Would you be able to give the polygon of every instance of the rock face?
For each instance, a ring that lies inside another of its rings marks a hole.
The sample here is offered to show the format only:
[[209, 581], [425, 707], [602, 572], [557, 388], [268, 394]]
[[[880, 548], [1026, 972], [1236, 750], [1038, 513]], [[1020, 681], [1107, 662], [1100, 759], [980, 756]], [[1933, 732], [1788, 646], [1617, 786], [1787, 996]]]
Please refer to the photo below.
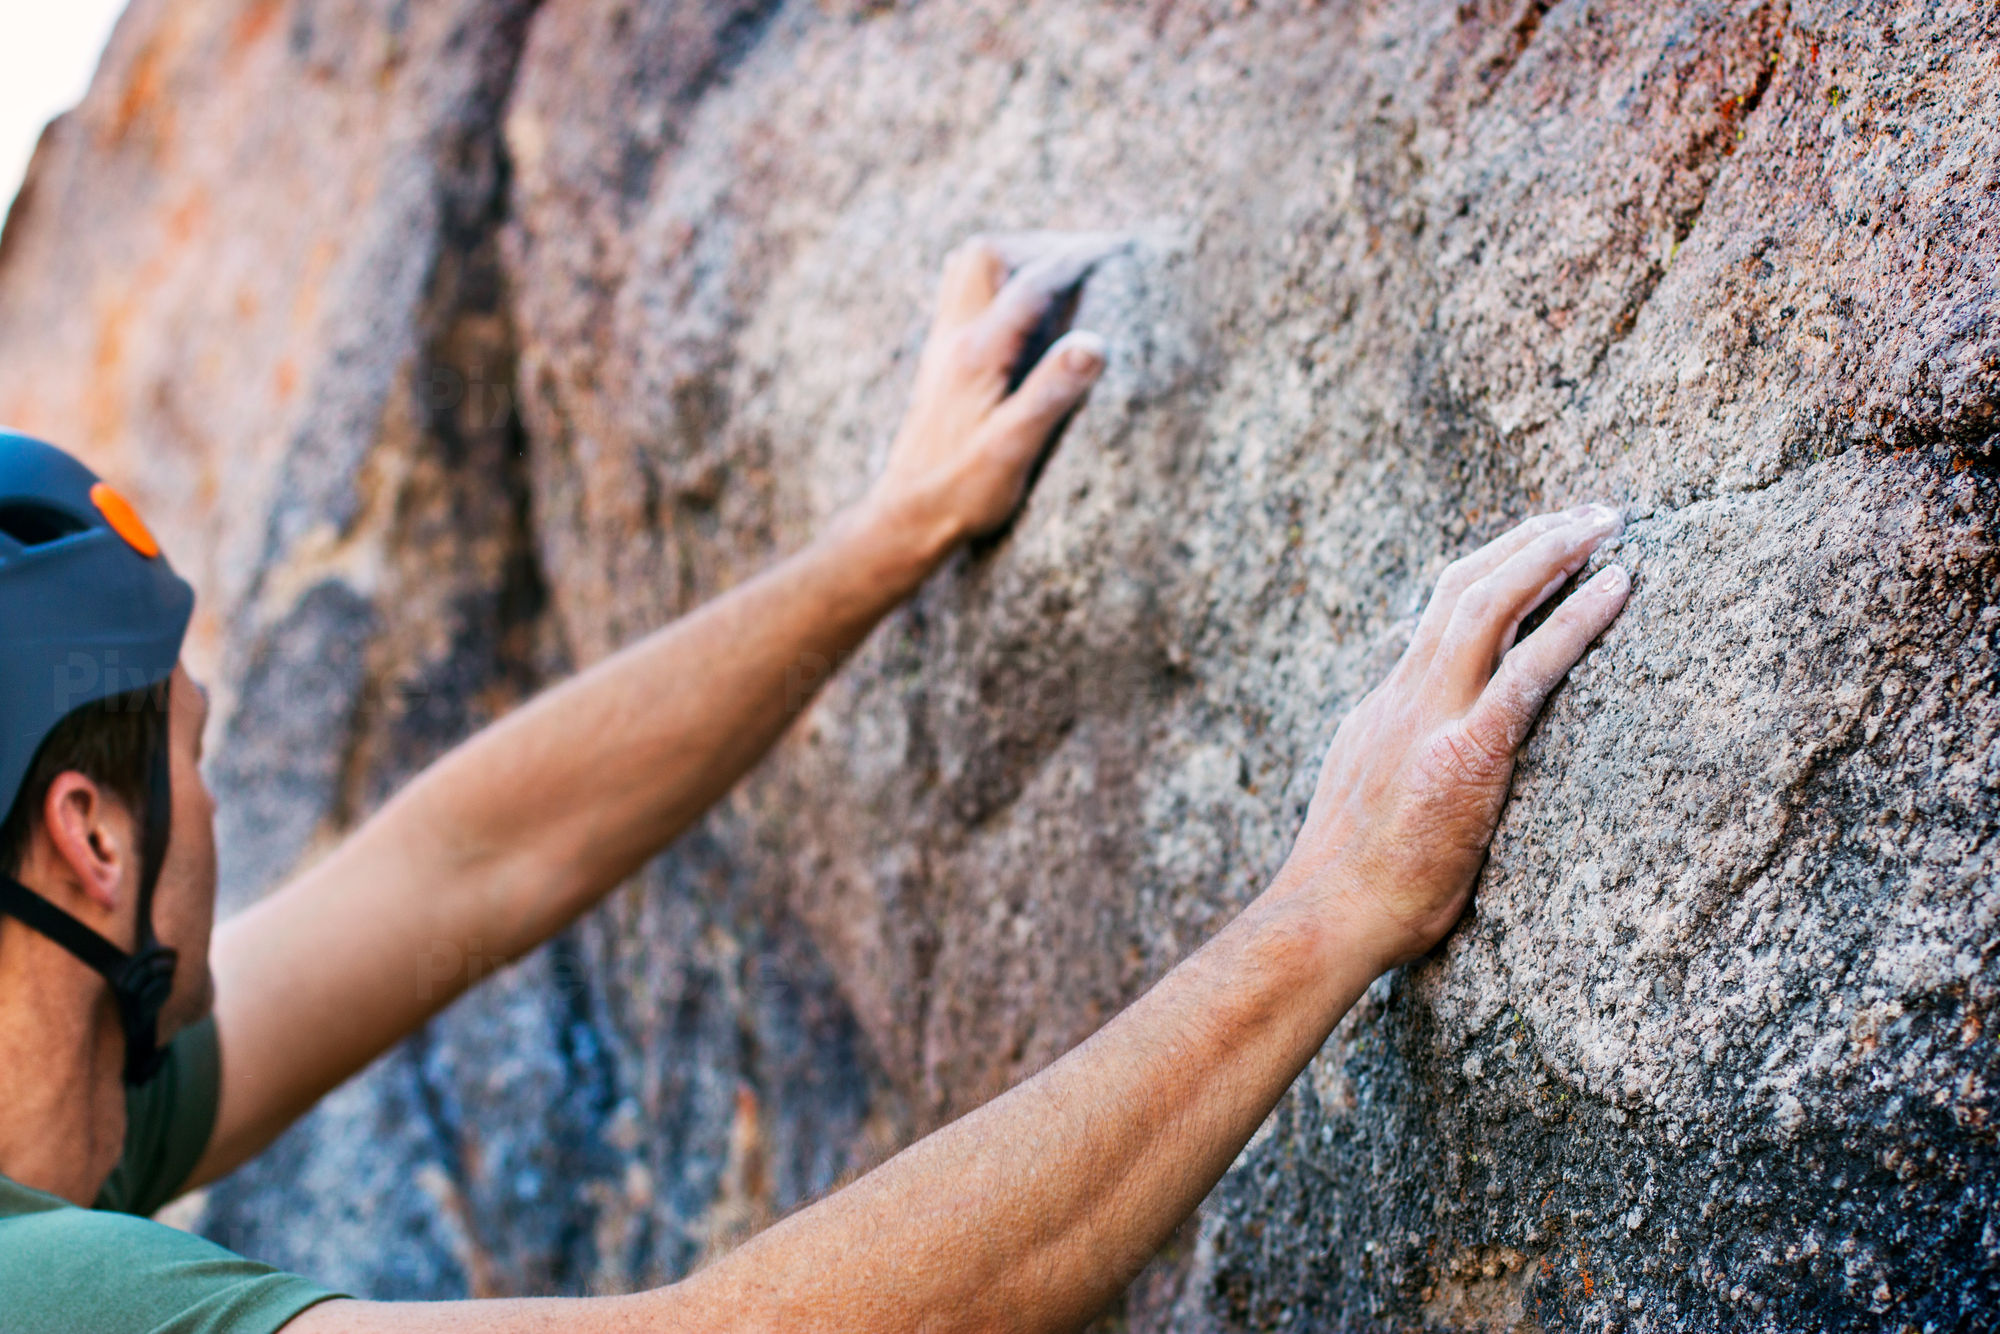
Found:
[[1037, 225], [1123, 228], [1141, 239], [1090, 288], [1081, 318], [1112, 341], [1112, 368], [1005, 540], [959, 558], [872, 639], [752, 781], [608, 906], [397, 1051], [203, 1203], [198, 1226], [249, 1253], [378, 1298], [620, 1290], [663, 1281], [1065, 1051], [1224, 920], [1282, 860], [1335, 722], [1389, 664], [1440, 565], [1526, 511], [1598, 497], [1625, 505], [1636, 595], [1533, 735], [1470, 918], [1430, 960], [1383, 980], [1345, 1022], [1190, 1228], [1127, 1297], [1131, 1329], [1968, 1329], [2000, 1326], [2000, 532], [2000, 12], [1981, 0], [1324, 4], [442, 0], [134, 0], [85, 105], [51, 130], [0, 243], [0, 420], [71, 442], [142, 495], [205, 598], [195, 651], [229, 705], [217, 760], [228, 901], [266, 889], [465, 731], [795, 548], [866, 484], [900, 411], [940, 257], [969, 231]]

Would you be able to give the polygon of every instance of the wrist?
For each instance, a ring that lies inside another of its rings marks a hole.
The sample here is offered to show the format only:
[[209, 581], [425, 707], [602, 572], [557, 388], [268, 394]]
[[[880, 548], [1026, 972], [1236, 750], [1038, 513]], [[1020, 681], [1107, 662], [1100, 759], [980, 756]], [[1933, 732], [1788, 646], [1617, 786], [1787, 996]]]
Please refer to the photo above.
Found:
[[1355, 968], [1366, 974], [1364, 985], [1405, 960], [1409, 953], [1408, 930], [1383, 910], [1380, 897], [1368, 887], [1365, 876], [1338, 867], [1320, 868], [1303, 874], [1288, 863], [1259, 898], [1259, 905], [1269, 904], [1271, 910], [1302, 914], [1314, 921], [1323, 968]]
[[1282, 1033], [1284, 1048], [1300, 1063], [1323, 1043], [1327, 1034], [1380, 972], [1371, 953], [1355, 948], [1355, 938], [1339, 918], [1305, 896], [1282, 893], [1276, 885], [1253, 901], [1189, 963], [1223, 970], [1230, 1003], [1210, 1019], [1226, 1018], [1231, 1047], [1245, 1047], [1255, 1034]]
[[914, 592], [966, 537], [956, 522], [940, 508], [905, 490], [889, 490], [878, 483], [858, 502], [836, 519], [830, 536], [855, 544], [861, 551], [861, 564], [886, 586], [894, 589], [898, 600]]

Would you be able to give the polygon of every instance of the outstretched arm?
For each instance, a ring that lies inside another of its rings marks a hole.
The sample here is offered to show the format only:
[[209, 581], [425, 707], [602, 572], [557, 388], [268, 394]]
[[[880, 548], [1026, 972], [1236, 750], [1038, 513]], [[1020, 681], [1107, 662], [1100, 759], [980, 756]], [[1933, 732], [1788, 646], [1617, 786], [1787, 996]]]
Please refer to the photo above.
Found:
[[538, 698], [433, 764], [324, 862], [222, 927], [214, 949], [224, 1082], [216, 1132], [196, 1180], [211, 1179], [251, 1156], [303, 1111], [500, 963], [519, 957], [563, 928], [685, 829], [757, 761], [807, 702], [828, 666], [846, 654], [964, 538], [993, 529], [1016, 509], [1032, 463], [1102, 371], [1102, 344], [1089, 334], [1069, 334], [1010, 395], [1009, 376], [1046, 313], [1061, 300], [1101, 243], [1040, 241], [1041, 256], [1013, 273], [995, 245], [974, 241], [951, 259], [935, 325], [921, 361], [913, 404], [881, 480], [816, 542], [765, 574]]
[[1449, 569], [1397, 668], [1340, 726], [1296, 846], [1273, 884], [1234, 922], [1105, 1028], [1043, 1072], [673, 1288], [627, 1298], [408, 1306], [330, 1303], [298, 1319], [295, 1334], [515, 1334], [689, 1330], [1056, 1331], [1077, 1328], [1123, 1286], [1208, 1191], [1358, 995], [1382, 970], [1427, 952], [1461, 915], [1505, 798], [1517, 750], [1548, 693], [1624, 605], [1628, 581], [1615, 565], [1596, 575], [1517, 646], [1517, 628], [1620, 524], [1613, 511], [1586, 509], [1532, 520]]

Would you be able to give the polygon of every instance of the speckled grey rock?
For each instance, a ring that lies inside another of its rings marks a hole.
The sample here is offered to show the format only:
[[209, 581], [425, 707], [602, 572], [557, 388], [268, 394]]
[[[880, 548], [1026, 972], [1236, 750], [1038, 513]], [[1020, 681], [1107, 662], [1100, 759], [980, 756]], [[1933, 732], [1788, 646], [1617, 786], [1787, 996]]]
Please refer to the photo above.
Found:
[[[957, 559], [844, 668], [771, 762], [639, 884], [391, 1059], [208, 1202], [206, 1228], [245, 1249], [376, 1295], [612, 1290], [667, 1279], [919, 1130], [975, 1105], [1085, 1036], [1253, 894], [1283, 856], [1338, 716], [1386, 669], [1441, 564], [1526, 511], [1597, 497], [1626, 506], [1634, 599], [1533, 735], [1470, 918], [1434, 956], [1375, 987], [1117, 1318], [1148, 1329], [1975, 1329], [2000, 1327], [1996, 992], [2000, 992], [2000, 457], [2000, 16], [1981, 2], [1080, 4], [526, 3], [253, 5], [230, 21], [157, 0], [134, 10], [82, 114], [50, 139], [0, 250], [0, 414], [82, 440], [146, 494], [205, 578], [230, 719], [219, 785], [249, 813], [227, 840], [242, 893], [348, 825], [426, 757], [545, 679], [598, 658], [796, 546], [867, 483], [905, 396], [936, 264], [970, 230], [1056, 224], [1134, 233], [1083, 303], [1113, 362], [1008, 536]], [[224, 289], [166, 280], [245, 248], [265, 256], [252, 306], [316, 312], [291, 344], [232, 331], [229, 375], [191, 376], [188, 331], [225, 319]], [[165, 111], [121, 113], [162, 70], [186, 72], [171, 116], [213, 127], [199, 154], [130, 161]], [[350, 133], [230, 117], [249, 101], [295, 94], [347, 112]], [[273, 183], [211, 169], [241, 156], [282, 164], [295, 216], [271, 217]], [[384, 63], [316, 64], [310, 35], [333, 26]], [[62, 295], [130, 290], [119, 331]], [[199, 184], [212, 202], [177, 242], [175, 202]], [[201, 480], [226, 465], [259, 482], [245, 499]], [[109, 400], [78, 366], [115, 350]], [[136, 206], [105, 221], [87, 203], [126, 192]]]

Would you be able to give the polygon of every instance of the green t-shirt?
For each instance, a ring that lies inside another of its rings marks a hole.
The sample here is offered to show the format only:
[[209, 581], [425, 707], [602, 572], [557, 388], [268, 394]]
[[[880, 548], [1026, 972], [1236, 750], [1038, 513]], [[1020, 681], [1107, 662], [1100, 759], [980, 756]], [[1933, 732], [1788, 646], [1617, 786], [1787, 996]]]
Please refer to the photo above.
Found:
[[91, 1210], [0, 1177], [0, 1334], [272, 1334], [307, 1308], [337, 1295], [309, 1282], [242, 1258], [202, 1239], [144, 1218], [174, 1198], [191, 1174], [212, 1133], [219, 1095], [219, 1052], [212, 1018], [176, 1037], [158, 1078], [127, 1096], [128, 1128], [123, 1155]]

